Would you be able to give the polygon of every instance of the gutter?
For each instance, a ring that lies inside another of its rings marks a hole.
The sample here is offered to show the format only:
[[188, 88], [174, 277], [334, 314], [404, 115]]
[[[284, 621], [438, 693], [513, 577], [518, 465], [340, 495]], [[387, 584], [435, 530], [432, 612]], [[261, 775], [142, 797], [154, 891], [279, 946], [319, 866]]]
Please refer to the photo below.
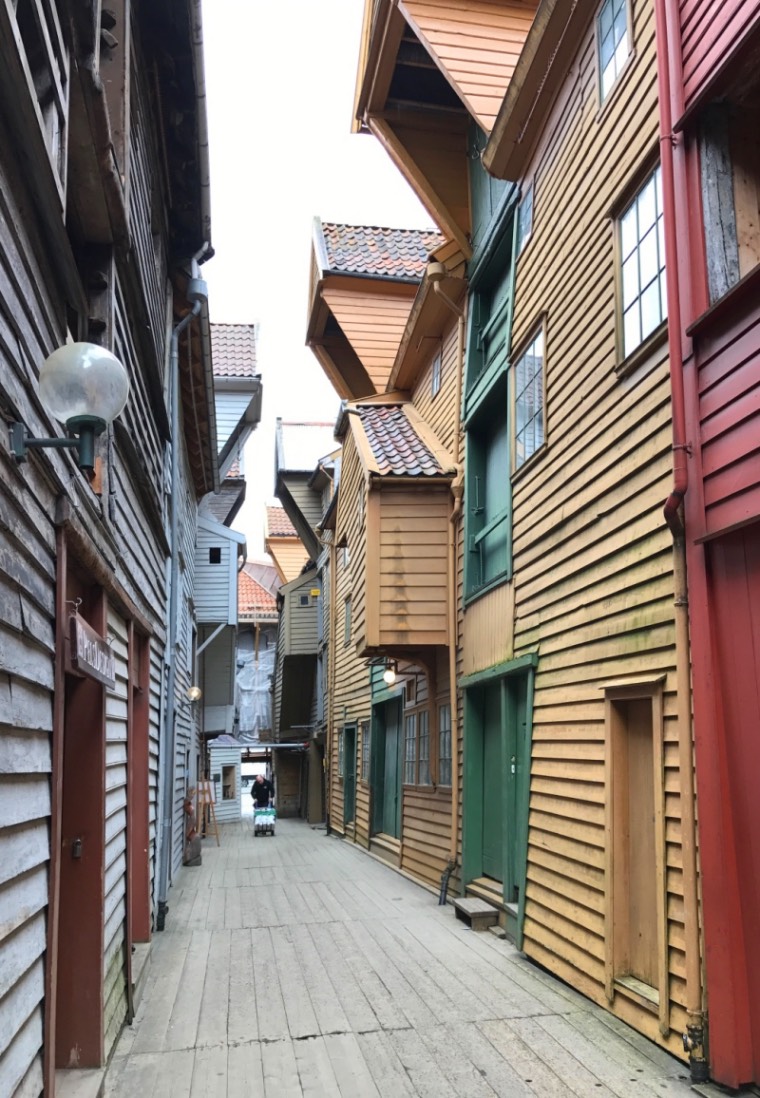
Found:
[[203, 42], [202, 0], [190, 0], [190, 11], [193, 63], [196, 92], [197, 143], [201, 213], [200, 239], [208, 243], [203, 262], [213, 257], [214, 253], [211, 241], [210, 167], [204, 51]]
[[676, 663], [681, 829], [683, 873], [687, 1027], [682, 1039], [689, 1058], [692, 1083], [704, 1082], [710, 1077], [707, 1059], [701, 964], [696, 836], [693, 732], [692, 727], [686, 535], [681, 510], [688, 487], [688, 456], [691, 452], [687, 437], [683, 372], [682, 320], [676, 182], [678, 176], [679, 192], [685, 195], [685, 140], [673, 132], [673, 104], [678, 95], [677, 116], [683, 115], [683, 79], [679, 32], [680, 18], [676, 0], [655, 0], [655, 15], [660, 113], [660, 134], [667, 280], [668, 328], [673, 434], [673, 485], [664, 506], [664, 517], [673, 537], [674, 607], [676, 642]]

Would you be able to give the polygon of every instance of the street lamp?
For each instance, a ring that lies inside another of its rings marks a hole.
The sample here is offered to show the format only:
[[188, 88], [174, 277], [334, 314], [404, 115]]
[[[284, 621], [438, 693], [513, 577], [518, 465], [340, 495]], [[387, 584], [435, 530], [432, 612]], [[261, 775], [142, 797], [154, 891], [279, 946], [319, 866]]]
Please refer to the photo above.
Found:
[[51, 416], [65, 424], [70, 438], [35, 438], [29, 435], [23, 422], [10, 424], [11, 450], [18, 462], [25, 462], [29, 448], [71, 448], [77, 450], [78, 465], [84, 470], [91, 471], [94, 466], [95, 439], [122, 411], [129, 395], [129, 381], [126, 369], [112, 353], [101, 346], [84, 342], [74, 342], [58, 348], [45, 361], [40, 370], [39, 393], [42, 403]]

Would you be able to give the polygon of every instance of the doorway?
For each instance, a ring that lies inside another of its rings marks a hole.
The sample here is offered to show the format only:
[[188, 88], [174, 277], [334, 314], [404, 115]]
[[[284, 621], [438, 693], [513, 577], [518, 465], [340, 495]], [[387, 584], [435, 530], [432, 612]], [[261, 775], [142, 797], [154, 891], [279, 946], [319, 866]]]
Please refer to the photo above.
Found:
[[402, 762], [403, 740], [401, 732], [401, 696], [376, 705], [373, 710], [373, 727], [371, 739], [372, 815], [372, 834], [380, 833], [396, 838], [401, 837], [402, 795]]
[[463, 879], [466, 885], [478, 880], [486, 888], [497, 891], [506, 912], [508, 933], [517, 941], [521, 933], [526, 863], [531, 740], [530, 708], [532, 695], [533, 671], [507, 674], [465, 688], [464, 728], [463, 853]]

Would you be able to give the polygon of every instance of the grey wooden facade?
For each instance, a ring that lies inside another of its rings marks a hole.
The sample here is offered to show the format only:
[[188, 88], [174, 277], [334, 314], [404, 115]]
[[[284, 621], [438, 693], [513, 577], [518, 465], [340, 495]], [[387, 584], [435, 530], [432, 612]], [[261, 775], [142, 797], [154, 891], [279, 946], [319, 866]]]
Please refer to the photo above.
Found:
[[[155, 923], [160, 816], [169, 813], [174, 841], [163, 853], [172, 870], [182, 858], [182, 799], [197, 740], [192, 713], [177, 701], [170, 756], [172, 805], [160, 805], [160, 746], [165, 733], [167, 666], [175, 658], [177, 699], [189, 683], [193, 632], [193, 553], [198, 499], [217, 484], [207, 310], [204, 305], [179, 341], [182, 406], [195, 409], [172, 441], [170, 427], [170, 340], [173, 325], [186, 310], [187, 259], [209, 241], [207, 177], [202, 138], [205, 127], [196, 4], [171, 0], [131, 9], [128, 0], [109, 6], [37, 0], [2, 2], [0, 9], [0, 411], [4, 425], [19, 420], [37, 437], [61, 435], [62, 427], [44, 411], [36, 386], [41, 362], [70, 339], [99, 343], [113, 350], [127, 368], [132, 391], [122, 417], [98, 440], [94, 479], [79, 469], [71, 450], [34, 450], [25, 464], [15, 463], [5, 430], [0, 435], [0, 1062], [1, 1095], [55, 1094], [55, 1068], [102, 1065], [132, 1009], [131, 944], [150, 939]], [[107, 688], [67, 673], [64, 634], [74, 608], [110, 643], [117, 672]], [[175, 653], [166, 651], [171, 490], [178, 496], [184, 537]], [[179, 448], [179, 477], [173, 485], [168, 477], [171, 441]]]

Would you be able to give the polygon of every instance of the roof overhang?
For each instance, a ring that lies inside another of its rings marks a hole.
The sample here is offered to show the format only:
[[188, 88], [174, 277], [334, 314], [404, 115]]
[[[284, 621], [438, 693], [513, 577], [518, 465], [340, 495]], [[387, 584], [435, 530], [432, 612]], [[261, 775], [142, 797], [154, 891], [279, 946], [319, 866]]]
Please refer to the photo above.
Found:
[[[219, 474], [213, 374], [212, 367], [209, 317], [207, 304], [203, 304], [199, 316], [193, 319], [180, 335], [179, 348], [180, 389], [183, 413], [184, 434], [193, 483], [197, 498], [219, 490]], [[183, 271], [175, 279], [175, 322], [187, 315], [189, 308], [185, 293], [187, 277]]]
[[247, 408], [236, 424], [218, 456], [220, 478], [224, 478], [235, 460], [238, 453], [260, 422], [262, 409], [262, 385], [260, 375], [251, 387], [252, 395]]
[[482, 156], [483, 165], [494, 177], [518, 182], [525, 171], [577, 51], [584, 31], [598, 6], [598, 0], [578, 0], [570, 6], [563, 0], [541, 0], [534, 20]]

